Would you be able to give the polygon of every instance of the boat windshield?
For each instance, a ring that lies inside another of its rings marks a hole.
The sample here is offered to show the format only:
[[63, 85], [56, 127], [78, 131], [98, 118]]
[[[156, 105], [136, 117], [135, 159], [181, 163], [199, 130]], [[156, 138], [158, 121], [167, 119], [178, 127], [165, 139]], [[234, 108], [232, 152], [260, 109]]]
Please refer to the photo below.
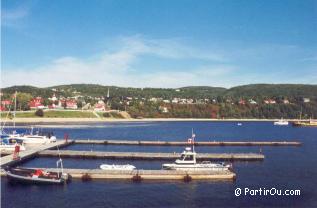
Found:
[[45, 136], [49, 138], [55, 135], [54, 134], [53, 132], [41, 132], [37, 135], [44, 136]]
[[182, 154], [181, 157], [182, 160], [185, 161], [192, 161], [193, 159], [193, 155], [188, 155]]

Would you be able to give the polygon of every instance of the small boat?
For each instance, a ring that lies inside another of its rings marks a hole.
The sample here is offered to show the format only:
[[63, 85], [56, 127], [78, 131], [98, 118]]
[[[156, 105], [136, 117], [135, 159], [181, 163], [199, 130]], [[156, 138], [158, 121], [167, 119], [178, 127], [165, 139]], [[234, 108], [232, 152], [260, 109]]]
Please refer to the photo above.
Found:
[[192, 134], [192, 138], [188, 139], [188, 142], [192, 144], [192, 148], [190, 147], [186, 147], [184, 151], [182, 152], [181, 157], [180, 159], [176, 159], [175, 163], [168, 164], [164, 164], [162, 165], [162, 169], [171, 170], [185, 170], [198, 171], [202, 170], [213, 171], [223, 171], [228, 170], [233, 167], [232, 166], [231, 164], [219, 163], [212, 163], [209, 161], [205, 161], [201, 163], [197, 163], [196, 160], [196, 153], [194, 150], [194, 140], [195, 136], [196, 135]]
[[238, 126], [242, 126], [242, 123], [237, 123]]
[[274, 122], [274, 126], [275, 125], [285, 126], [289, 124], [289, 122], [288, 121], [283, 119], [282, 117], [280, 120]]
[[309, 119], [308, 121], [304, 121], [302, 120], [293, 122], [293, 126], [297, 126], [312, 127], [317, 127], [317, 120]]
[[111, 165], [107, 164], [103, 164], [99, 166], [101, 167], [100, 168], [104, 170], [135, 170], [136, 168], [135, 166], [127, 164], [125, 165], [117, 165], [113, 164]]
[[69, 178], [68, 174], [63, 172], [62, 160], [61, 159], [57, 161], [57, 168], [60, 163], [61, 167], [61, 171], [56, 172], [43, 170], [43, 169], [22, 168], [19, 167], [9, 168], [6, 169], [6, 173], [9, 180], [9, 181], [14, 182], [28, 183], [35, 184], [61, 184], [67, 182]]
[[292, 122], [292, 125], [295, 127], [317, 127], [317, 120], [315, 120], [311, 118], [308, 120], [302, 120], [302, 110], [301, 108], [299, 120]]
[[6, 171], [7, 177], [8, 177], [10, 181], [19, 182], [39, 183], [48, 184], [60, 184], [66, 182], [68, 179], [68, 174], [65, 173], [55, 172], [46, 171], [41, 169], [19, 168], [10, 168]]

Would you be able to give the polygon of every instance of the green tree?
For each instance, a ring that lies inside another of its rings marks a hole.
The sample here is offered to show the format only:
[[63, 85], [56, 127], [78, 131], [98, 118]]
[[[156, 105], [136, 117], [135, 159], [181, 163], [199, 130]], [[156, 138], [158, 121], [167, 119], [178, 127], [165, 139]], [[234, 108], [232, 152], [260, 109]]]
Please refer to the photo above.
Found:
[[22, 110], [29, 110], [29, 105], [28, 105], [30, 100], [32, 99], [32, 95], [29, 93], [17, 93], [17, 109]]

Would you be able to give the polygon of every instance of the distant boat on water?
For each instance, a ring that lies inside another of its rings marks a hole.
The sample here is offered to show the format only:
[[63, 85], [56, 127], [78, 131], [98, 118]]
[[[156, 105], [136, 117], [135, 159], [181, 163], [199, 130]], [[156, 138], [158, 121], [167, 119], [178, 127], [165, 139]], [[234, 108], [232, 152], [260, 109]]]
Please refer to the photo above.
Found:
[[313, 127], [317, 127], [317, 120], [311, 118], [308, 120], [303, 120], [301, 119], [302, 113], [302, 109], [300, 112], [300, 117], [298, 121], [296, 121], [292, 122], [292, 125], [296, 127], [301, 126]]
[[296, 121], [292, 123], [294, 127], [295, 126], [302, 126], [313, 127], [317, 127], [317, 120], [309, 119], [308, 121], [304, 121], [302, 120]]
[[289, 122], [288, 121], [283, 119], [282, 117], [280, 120], [274, 122], [274, 125], [285, 126], [289, 125]]

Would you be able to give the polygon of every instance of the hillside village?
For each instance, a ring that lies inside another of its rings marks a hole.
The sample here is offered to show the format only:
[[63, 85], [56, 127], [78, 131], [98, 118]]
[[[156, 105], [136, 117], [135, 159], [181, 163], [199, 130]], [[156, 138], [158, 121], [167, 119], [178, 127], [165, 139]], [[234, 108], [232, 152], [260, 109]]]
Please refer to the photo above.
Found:
[[[107, 87], [104, 92], [94, 96], [75, 89], [71, 91], [67, 90], [67, 96], [64, 88], [50, 88], [45, 97], [39, 93], [36, 95], [26, 92], [22, 92], [12, 93], [12, 90], [8, 92], [4, 89], [1, 93], [1, 104], [0, 111], [6, 111], [13, 110], [15, 94], [17, 97], [17, 111], [42, 110], [59, 110], [68, 111], [74, 110], [102, 112], [123, 111], [128, 112], [133, 118], [152, 117], [183, 117], [187, 118], [191, 117], [206, 118], [242, 118], [246, 117], [257, 118], [267, 118], [269, 113], [276, 117], [283, 117], [296, 118], [301, 110], [305, 117], [317, 115], [316, 97], [290, 96], [239, 96], [209, 96], [201, 97], [185, 95], [181, 96], [151, 96], [149, 93], [147, 96], [135, 95], [121, 95], [117, 93], [111, 94], [115, 89]], [[183, 89], [174, 89], [174, 93], [182, 93]], [[292, 110], [293, 114], [289, 114]]]

